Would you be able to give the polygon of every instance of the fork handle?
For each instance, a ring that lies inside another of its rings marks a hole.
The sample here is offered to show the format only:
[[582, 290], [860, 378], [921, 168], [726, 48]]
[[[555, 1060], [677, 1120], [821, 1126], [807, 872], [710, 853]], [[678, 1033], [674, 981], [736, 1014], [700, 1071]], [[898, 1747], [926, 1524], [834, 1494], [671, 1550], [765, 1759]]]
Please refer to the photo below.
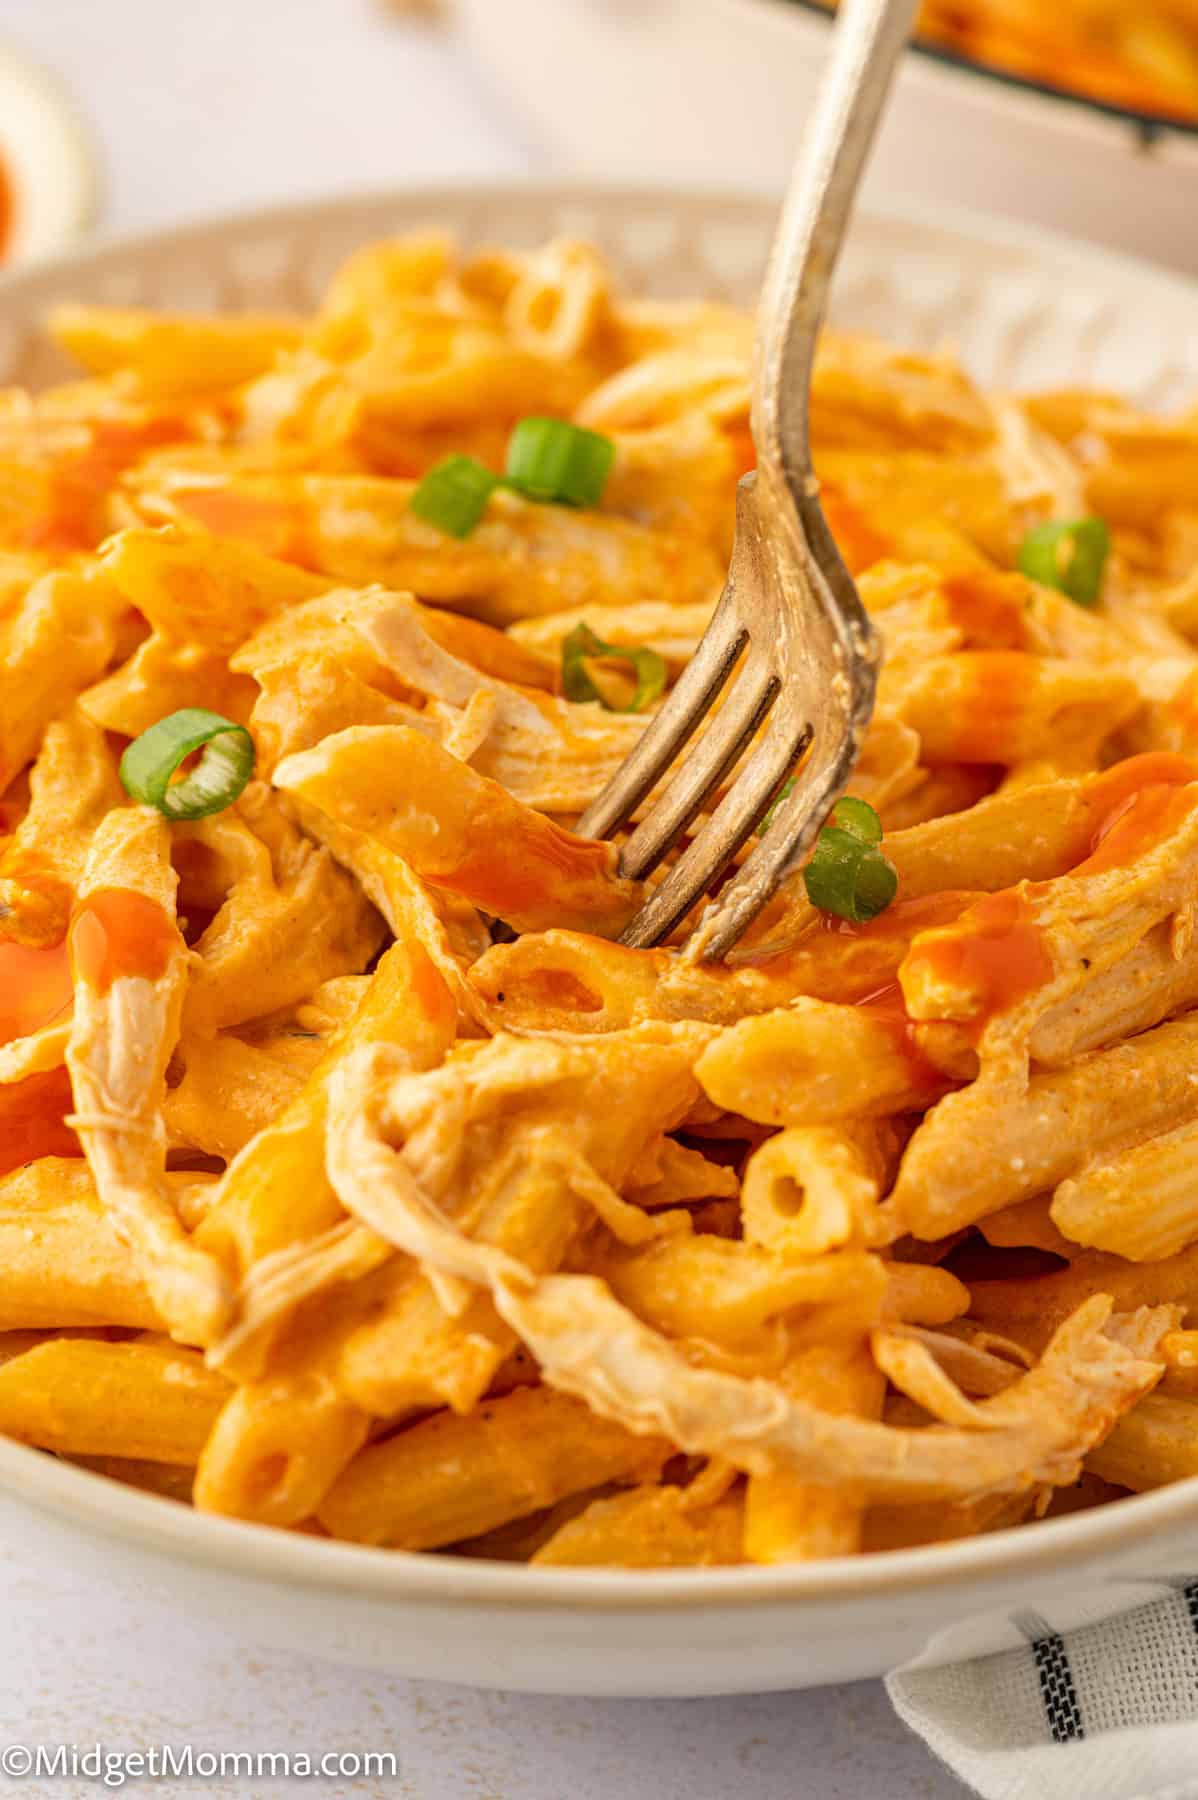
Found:
[[759, 469], [780, 474], [797, 500], [807, 495], [810, 475], [809, 392], [816, 337], [855, 196], [894, 74], [906, 43], [918, 0], [842, 0], [830, 57], [806, 131], [774, 239], [758, 316], [752, 424]]

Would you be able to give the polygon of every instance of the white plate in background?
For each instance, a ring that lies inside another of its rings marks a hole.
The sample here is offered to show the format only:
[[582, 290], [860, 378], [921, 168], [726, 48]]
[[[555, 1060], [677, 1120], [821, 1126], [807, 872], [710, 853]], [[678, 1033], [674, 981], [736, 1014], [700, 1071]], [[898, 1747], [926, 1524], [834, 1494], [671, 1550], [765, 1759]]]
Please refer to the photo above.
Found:
[[[529, 1691], [637, 1696], [759, 1692], [872, 1676], [928, 1647], [941, 1657], [1016, 1643], [1011, 1612], [1031, 1605], [1062, 1630], [1147, 1597], [1164, 1576], [1191, 1574], [1198, 1561], [1198, 1479], [1096, 1510], [959, 1543], [805, 1565], [666, 1571], [533, 1569], [440, 1556], [366, 1549], [205, 1516], [0, 1438], [0, 1541], [59, 1560], [85, 1559], [131, 1587], [156, 1580], [174, 1594], [182, 1627], [193, 1612], [221, 1619], [242, 1635], [418, 1677]], [[37, 328], [46, 305], [61, 299], [197, 308], [312, 307], [340, 258], [368, 238], [436, 223], [455, 227], [465, 240], [531, 244], [558, 232], [592, 236], [643, 291], [752, 300], [773, 221], [774, 204], [760, 197], [586, 184], [411, 190], [278, 210], [71, 253], [0, 280], [0, 382], [45, 380], [64, 371]], [[986, 382], [1098, 384], [1148, 403], [1198, 399], [1198, 291], [1189, 281], [1067, 242], [974, 219], [924, 221], [870, 214], [856, 225], [834, 308], [839, 323], [867, 327], [925, 347], [955, 336], [972, 371]]]

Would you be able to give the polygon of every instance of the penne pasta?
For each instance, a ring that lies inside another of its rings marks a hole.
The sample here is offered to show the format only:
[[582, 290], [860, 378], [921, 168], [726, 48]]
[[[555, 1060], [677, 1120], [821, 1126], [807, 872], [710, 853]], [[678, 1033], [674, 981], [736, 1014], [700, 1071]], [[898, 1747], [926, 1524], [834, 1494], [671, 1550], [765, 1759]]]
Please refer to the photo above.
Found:
[[428, 1548], [479, 1534], [547, 1507], [568, 1495], [607, 1482], [637, 1482], [652, 1477], [669, 1455], [669, 1445], [656, 1438], [635, 1435], [593, 1416], [583, 1404], [541, 1388], [522, 1388], [462, 1418], [442, 1413], [359, 1453], [320, 1507], [319, 1519], [335, 1537], [410, 1549]]

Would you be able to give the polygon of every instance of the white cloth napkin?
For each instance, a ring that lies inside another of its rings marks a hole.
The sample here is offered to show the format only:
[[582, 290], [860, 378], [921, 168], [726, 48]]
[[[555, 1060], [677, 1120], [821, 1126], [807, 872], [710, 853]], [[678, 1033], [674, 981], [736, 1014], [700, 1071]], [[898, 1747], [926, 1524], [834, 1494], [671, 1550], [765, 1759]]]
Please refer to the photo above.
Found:
[[1198, 1800], [1198, 1580], [1178, 1581], [1168, 1596], [1096, 1623], [1060, 1633], [1036, 1613], [1018, 1611], [1011, 1619], [1027, 1641], [1023, 1647], [940, 1665], [909, 1664], [888, 1676], [887, 1688], [898, 1714], [959, 1777], [986, 1800]]

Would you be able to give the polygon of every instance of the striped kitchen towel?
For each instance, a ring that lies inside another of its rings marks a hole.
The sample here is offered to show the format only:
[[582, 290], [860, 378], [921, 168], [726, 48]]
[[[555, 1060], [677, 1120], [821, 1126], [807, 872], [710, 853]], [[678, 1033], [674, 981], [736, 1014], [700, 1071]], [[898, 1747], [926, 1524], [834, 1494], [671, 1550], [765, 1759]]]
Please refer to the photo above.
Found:
[[898, 1714], [960, 1778], [986, 1800], [1198, 1800], [1198, 1580], [1174, 1583], [1167, 1597], [1063, 1634], [1035, 1613], [1020, 1611], [1010, 1617], [1026, 1641], [1023, 1647], [937, 1666], [910, 1665], [891, 1674], [886, 1685]]

